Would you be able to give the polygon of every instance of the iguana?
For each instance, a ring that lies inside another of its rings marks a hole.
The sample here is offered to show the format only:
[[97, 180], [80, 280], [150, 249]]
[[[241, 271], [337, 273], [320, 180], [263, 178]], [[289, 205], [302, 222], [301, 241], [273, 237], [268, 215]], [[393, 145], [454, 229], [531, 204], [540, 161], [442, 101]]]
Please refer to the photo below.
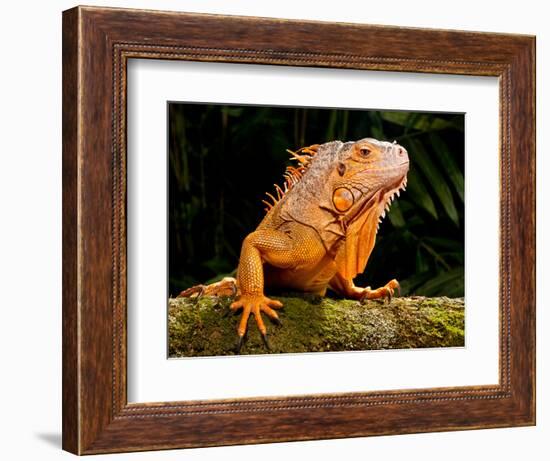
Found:
[[264, 289], [285, 289], [324, 295], [329, 288], [341, 296], [358, 300], [391, 297], [399, 286], [395, 278], [378, 289], [356, 287], [353, 282], [355, 276], [363, 272], [374, 245], [379, 224], [395, 196], [406, 187], [409, 162], [407, 151], [400, 144], [365, 138], [355, 142], [334, 141], [302, 148], [290, 153], [297, 166], [287, 166], [283, 187], [275, 186], [275, 195], [267, 193], [269, 200], [265, 200], [266, 215], [255, 230], [246, 236], [242, 244], [236, 279], [228, 277], [219, 282], [206, 286], [198, 286], [182, 291], [179, 296], [208, 295], [234, 295], [237, 299], [229, 306], [234, 312], [243, 309], [238, 329], [237, 353], [241, 348], [250, 314], [253, 314], [265, 344], [268, 349], [267, 330], [262, 318], [262, 312], [279, 324], [279, 317], [276, 310], [282, 307], [282, 302], [266, 297]]

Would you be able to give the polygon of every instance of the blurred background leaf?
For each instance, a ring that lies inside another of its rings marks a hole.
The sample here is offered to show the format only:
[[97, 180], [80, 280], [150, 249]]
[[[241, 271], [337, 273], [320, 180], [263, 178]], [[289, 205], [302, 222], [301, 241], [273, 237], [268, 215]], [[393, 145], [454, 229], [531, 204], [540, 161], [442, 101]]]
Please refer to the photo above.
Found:
[[394, 277], [401, 281], [403, 294], [434, 296], [464, 296], [464, 116], [460, 114], [394, 111], [373, 111], [170, 103], [169, 110], [169, 290], [171, 296], [190, 286], [215, 280], [235, 273], [242, 241], [247, 234], [254, 230], [264, 215], [262, 200], [266, 191], [273, 192], [273, 183], [281, 184], [285, 166], [290, 164], [286, 150], [337, 139], [347, 141], [370, 137], [390, 141], [396, 140], [408, 150], [411, 163], [407, 189], [394, 204], [380, 227], [375, 247], [364, 273], [355, 279], [356, 285], [378, 287]]

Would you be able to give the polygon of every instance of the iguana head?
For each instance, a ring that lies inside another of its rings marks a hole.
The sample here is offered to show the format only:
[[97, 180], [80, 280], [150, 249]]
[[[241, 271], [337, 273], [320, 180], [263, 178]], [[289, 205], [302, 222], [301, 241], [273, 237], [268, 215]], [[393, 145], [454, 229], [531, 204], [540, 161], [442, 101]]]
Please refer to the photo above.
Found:
[[332, 201], [331, 208], [340, 216], [346, 225], [350, 224], [366, 211], [374, 206], [379, 212], [379, 216], [384, 216], [385, 207], [389, 207], [394, 197], [400, 190], [405, 188], [409, 166], [408, 152], [401, 146], [395, 142], [391, 143], [370, 138], [366, 138], [355, 142], [343, 143], [335, 158], [336, 163], [332, 183]]

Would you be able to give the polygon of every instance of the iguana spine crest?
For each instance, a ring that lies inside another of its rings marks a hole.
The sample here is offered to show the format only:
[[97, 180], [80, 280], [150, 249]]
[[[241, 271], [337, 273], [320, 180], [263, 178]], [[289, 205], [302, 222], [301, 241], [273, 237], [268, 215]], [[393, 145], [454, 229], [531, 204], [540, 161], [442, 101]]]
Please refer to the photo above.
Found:
[[299, 167], [287, 166], [284, 175], [284, 180], [282, 189], [278, 184], [274, 184], [276, 196], [266, 191], [267, 198], [270, 200], [262, 200], [262, 203], [267, 206], [263, 209], [267, 213], [281, 200], [292, 187], [300, 181], [308, 168], [313, 158], [317, 152], [319, 145], [306, 146], [294, 151], [287, 149], [287, 152], [291, 154], [290, 159], [299, 162]]

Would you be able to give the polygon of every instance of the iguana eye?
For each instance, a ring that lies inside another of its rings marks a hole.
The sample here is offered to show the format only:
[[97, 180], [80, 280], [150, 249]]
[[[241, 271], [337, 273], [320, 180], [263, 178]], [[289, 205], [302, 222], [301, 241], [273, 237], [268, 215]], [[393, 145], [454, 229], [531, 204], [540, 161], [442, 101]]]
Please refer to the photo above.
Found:
[[371, 152], [371, 150], [365, 147], [359, 149], [359, 152], [362, 157], [367, 157]]

